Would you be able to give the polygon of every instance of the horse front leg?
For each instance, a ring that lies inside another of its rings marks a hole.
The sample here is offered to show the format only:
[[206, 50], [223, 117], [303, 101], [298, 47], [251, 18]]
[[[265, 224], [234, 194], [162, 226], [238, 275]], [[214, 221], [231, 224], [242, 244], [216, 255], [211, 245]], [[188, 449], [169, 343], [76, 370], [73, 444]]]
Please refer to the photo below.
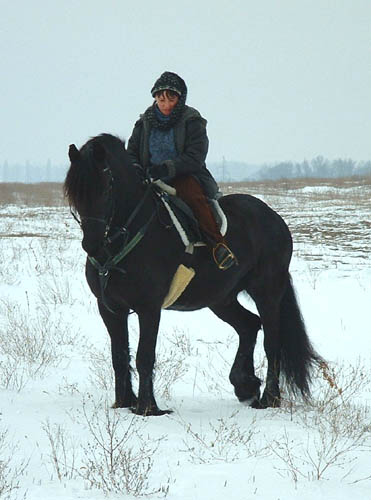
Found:
[[115, 379], [115, 402], [112, 407], [115, 408], [128, 408], [135, 407], [137, 403], [137, 399], [133, 391], [132, 386], [129, 353], [128, 328], [128, 309], [122, 310], [115, 314], [110, 311], [98, 299], [98, 305], [99, 311], [110, 336], [111, 342], [111, 347], [112, 361]]
[[139, 382], [138, 399], [136, 407], [132, 409], [135, 414], [146, 416], [157, 416], [171, 413], [171, 410], [162, 410], [158, 407], [154, 396], [153, 387], [153, 371], [155, 360], [155, 352], [161, 312], [160, 308], [156, 309], [148, 309], [141, 311], [137, 311], [138, 315], [140, 331], [136, 362], [137, 369], [139, 376]]

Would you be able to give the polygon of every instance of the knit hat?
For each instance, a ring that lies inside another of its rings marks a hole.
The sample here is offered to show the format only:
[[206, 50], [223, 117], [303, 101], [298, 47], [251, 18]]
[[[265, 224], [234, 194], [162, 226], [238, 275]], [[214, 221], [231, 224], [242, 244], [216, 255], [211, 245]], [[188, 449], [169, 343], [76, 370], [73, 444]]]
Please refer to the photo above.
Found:
[[170, 72], [164, 72], [156, 81], [151, 91], [153, 98], [157, 92], [164, 90], [171, 90], [175, 92], [180, 95], [185, 103], [187, 93], [187, 89], [186, 85], [184, 81], [181, 77], [174, 73]]
[[164, 72], [156, 81], [151, 91], [153, 98], [157, 92], [164, 90], [171, 90], [179, 94], [179, 99], [167, 120], [159, 120], [156, 111], [156, 102], [151, 107], [147, 109], [144, 115], [149, 121], [152, 127], [163, 130], [168, 130], [174, 126], [177, 123], [184, 111], [187, 94], [187, 88], [183, 79], [176, 74], [171, 72]]

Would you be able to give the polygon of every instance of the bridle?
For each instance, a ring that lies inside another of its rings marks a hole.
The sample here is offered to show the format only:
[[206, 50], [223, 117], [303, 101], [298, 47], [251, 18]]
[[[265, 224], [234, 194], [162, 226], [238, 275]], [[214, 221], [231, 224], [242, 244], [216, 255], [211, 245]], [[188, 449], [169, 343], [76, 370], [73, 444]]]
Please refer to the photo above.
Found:
[[[112, 223], [115, 213], [115, 206], [113, 193], [114, 187], [114, 177], [110, 167], [107, 164], [103, 172], [108, 172], [109, 178], [108, 185], [104, 192], [108, 202], [107, 217], [96, 217], [84, 216], [79, 219], [78, 215], [70, 208], [71, 213], [82, 229], [87, 222], [94, 221], [105, 225], [105, 229], [103, 239], [103, 248], [107, 257], [103, 263], [99, 262], [96, 258], [88, 255], [88, 260], [97, 271], [100, 285], [102, 303], [111, 313], [117, 314], [108, 305], [105, 295], [105, 291], [110, 275], [111, 271], [117, 271], [122, 274], [126, 274], [126, 270], [118, 266], [121, 262], [136, 246], [141, 240], [145, 234], [157, 211], [153, 210], [150, 217], [143, 226], [141, 226], [134, 236], [130, 238], [130, 232], [129, 227], [143, 206], [149, 195], [154, 192], [155, 186], [146, 178], [142, 181], [146, 186], [146, 191], [138, 204], [131, 213], [125, 223], [121, 226], [111, 235], [112, 229]], [[123, 242], [118, 251], [112, 255], [109, 246], [121, 236], [123, 236]]]
[[88, 222], [92, 221], [100, 223], [105, 225], [105, 229], [103, 238], [104, 242], [108, 241], [108, 235], [110, 231], [114, 215], [115, 209], [114, 204], [113, 189], [114, 179], [111, 168], [108, 166], [106, 166], [103, 171], [104, 173], [108, 172], [109, 177], [108, 184], [103, 193], [103, 197], [104, 196], [109, 200], [109, 204], [107, 212], [108, 216], [104, 218], [102, 217], [83, 216], [79, 217], [75, 211], [70, 207], [70, 211], [73, 217], [83, 231], [84, 225]]

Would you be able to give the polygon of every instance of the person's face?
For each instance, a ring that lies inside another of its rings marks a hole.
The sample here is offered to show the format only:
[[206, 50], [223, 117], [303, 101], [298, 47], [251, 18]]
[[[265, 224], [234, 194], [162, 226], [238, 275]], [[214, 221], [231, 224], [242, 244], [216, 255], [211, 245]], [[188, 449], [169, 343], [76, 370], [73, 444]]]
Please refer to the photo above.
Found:
[[155, 99], [158, 107], [162, 114], [169, 116], [176, 105], [178, 103], [179, 97], [177, 93], [169, 90], [166, 90], [159, 92], [155, 95]]

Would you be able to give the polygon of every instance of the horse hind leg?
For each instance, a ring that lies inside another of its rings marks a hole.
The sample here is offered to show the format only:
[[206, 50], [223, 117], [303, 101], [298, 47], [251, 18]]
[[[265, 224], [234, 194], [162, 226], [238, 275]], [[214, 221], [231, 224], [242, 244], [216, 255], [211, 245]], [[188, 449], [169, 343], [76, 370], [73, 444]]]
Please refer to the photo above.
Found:
[[230, 372], [229, 379], [234, 388], [235, 393], [240, 402], [246, 402], [252, 406], [255, 406], [259, 400], [261, 380], [255, 375], [254, 364], [254, 350], [256, 342], [257, 333], [261, 327], [261, 322], [259, 317], [242, 307], [236, 299], [228, 305], [214, 306], [211, 309], [217, 316], [235, 329], [239, 336], [239, 344], [235, 359]]
[[282, 286], [274, 286], [264, 290], [257, 298], [256, 293], [254, 297], [262, 321], [264, 333], [264, 347], [268, 362], [266, 385], [260, 404], [261, 408], [280, 406], [281, 400], [279, 385], [280, 371], [285, 379], [288, 388], [294, 395], [299, 390], [305, 398], [310, 394], [309, 386], [311, 379], [311, 371], [314, 365], [319, 365], [323, 360], [315, 351], [311, 344], [306, 331], [304, 322], [297, 302], [290, 275], [286, 274], [280, 282]]
[[264, 390], [262, 397], [256, 408], [280, 407], [281, 403], [281, 397], [279, 385], [281, 357], [280, 335], [279, 326], [279, 307], [275, 304], [271, 304], [268, 308], [264, 307], [258, 308], [262, 319], [264, 334], [264, 348], [268, 363], [265, 389]]
[[281, 396], [279, 384], [280, 380], [282, 343], [280, 323], [281, 323], [281, 302], [287, 282], [287, 272], [280, 275], [276, 275], [269, 280], [265, 280], [263, 287], [258, 287], [250, 293], [257, 307], [262, 323], [264, 334], [264, 348], [268, 363], [265, 388], [261, 400], [255, 407], [257, 408], [280, 407], [281, 403]]

